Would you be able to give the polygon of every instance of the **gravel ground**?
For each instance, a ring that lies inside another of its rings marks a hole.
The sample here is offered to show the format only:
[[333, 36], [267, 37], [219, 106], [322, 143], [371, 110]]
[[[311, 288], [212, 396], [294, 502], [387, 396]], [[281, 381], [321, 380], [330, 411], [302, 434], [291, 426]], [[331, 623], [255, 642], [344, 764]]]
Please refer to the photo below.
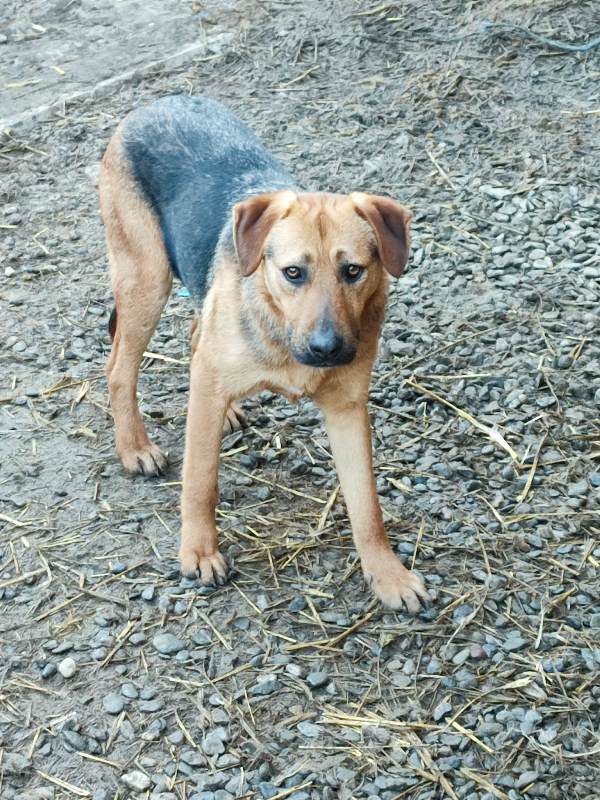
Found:
[[[0, 150], [1, 310], [0, 463], [0, 796], [5, 800], [52, 798], [211, 800], [287, 798], [291, 800], [600, 798], [600, 600], [599, 596], [600, 360], [597, 338], [600, 267], [598, 126], [600, 49], [568, 54], [504, 28], [482, 27], [485, 20], [515, 22], [553, 38], [581, 42], [598, 33], [600, 18], [595, 2], [416, 0], [400, 3], [247, 1], [206, 25], [206, 54], [172, 70], [154, 69], [3, 134]], [[173, 457], [169, 476], [154, 482], [127, 478], [115, 458], [103, 370], [109, 346], [106, 324], [111, 302], [93, 178], [95, 166], [118, 120], [134, 105], [173, 91], [204, 92], [229, 103], [309, 186], [341, 191], [358, 188], [389, 193], [414, 208], [414, 249], [410, 270], [394, 287], [371, 397], [378, 485], [391, 538], [405, 562], [420, 570], [436, 600], [416, 619], [382, 610], [362, 583], [321, 420], [310, 402], [295, 407], [267, 394], [246, 403], [252, 428], [223, 440], [219, 518], [224, 548], [234, 566], [232, 582], [211, 593], [177, 573], [178, 495], [186, 394], [190, 304], [176, 289], [145, 363], [140, 388], [149, 427]], [[67, 14], [93, 4], [36, 3]], [[2, 66], [14, 59], [11, 28], [7, 30]], [[169, 0], [174, 13], [194, 7]]]

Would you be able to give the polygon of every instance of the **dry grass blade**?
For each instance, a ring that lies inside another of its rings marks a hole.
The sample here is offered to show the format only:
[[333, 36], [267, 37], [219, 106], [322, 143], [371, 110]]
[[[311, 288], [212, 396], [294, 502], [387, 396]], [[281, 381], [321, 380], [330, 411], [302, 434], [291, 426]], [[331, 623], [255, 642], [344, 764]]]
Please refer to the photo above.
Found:
[[538, 465], [542, 449], [548, 434], [544, 434], [537, 449], [526, 483], [522, 491], [517, 498], [518, 502], [523, 502], [527, 497], [530, 491]]
[[0, 589], [15, 585], [24, 581], [28, 580], [46, 572], [46, 569], [40, 568], [35, 570], [27, 572], [9, 579], [0, 582]]
[[480, 422], [471, 414], [456, 406], [449, 401], [418, 383], [414, 375], [405, 382], [410, 386], [416, 390], [428, 396], [452, 410], [459, 416], [464, 419], [487, 436], [492, 441], [508, 453], [515, 463], [519, 465], [522, 463], [516, 451], [510, 446], [499, 432], [487, 426]]
[[291, 652], [312, 647], [326, 647], [330, 648], [336, 645], [372, 618], [377, 611], [376, 604], [372, 604], [372, 609], [352, 625], [340, 633], [332, 637], [308, 642], [300, 642], [292, 644], [286, 648], [288, 652]]
[[45, 780], [79, 797], [91, 797], [91, 792], [80, 788], [57, 777], [52, 776], [40, 770], [36, 770], [36, 773]]
[[461, 767], [460, 772], [466, 777], [486, 789], [486, 791], [501, 800], [509, 800], [508, 795], [507, 795], [480, 775], [467, 767]]
[[322, 724], [336, 725], [344, 727], [359, 728], [373, 725], [396, 731], [417, 730], [432, 731], [441, 729], [438, 725], [416, 722], [407, 722], [396, 720], [390, 720], [375, 714], [367, 713], [363, 715], [352, 715], [336, 709], [327, 709], [323, 714], [320, 720]]
[[340, 485], [338, 484], [331, 494], [327, 501], [325, 506], [320, 516], [317, 524], [316, 531], [319, 532], [323, 530], [326, 524], [327, 518], [333, 507], [335, 503], [339, 493], [340, 489]]

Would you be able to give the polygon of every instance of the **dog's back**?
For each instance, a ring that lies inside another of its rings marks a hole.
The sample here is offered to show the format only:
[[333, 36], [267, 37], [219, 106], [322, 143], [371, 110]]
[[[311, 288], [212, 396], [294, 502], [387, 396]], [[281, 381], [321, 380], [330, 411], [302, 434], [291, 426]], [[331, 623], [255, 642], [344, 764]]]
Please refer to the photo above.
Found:
[[157, 215], [172, 269], [188, 289], [196, 302], [200, 303], [206, 291], [207, 280], [219, 238], [223, 231], [229, 230], [228, 223], [232, 204], [251, 195], [291, 187], [295, 183], [284, 168], [273, 158], [244, 123], [220, 103], [207, 98], [180, 95], [163, 98], [130, 114], [121, 125], [122, 155], [139, 192]]

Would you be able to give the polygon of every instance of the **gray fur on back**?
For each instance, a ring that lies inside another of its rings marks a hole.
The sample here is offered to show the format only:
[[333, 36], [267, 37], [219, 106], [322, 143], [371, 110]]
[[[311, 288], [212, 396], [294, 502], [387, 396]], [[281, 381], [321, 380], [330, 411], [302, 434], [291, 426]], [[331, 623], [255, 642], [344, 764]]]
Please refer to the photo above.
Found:
[[122, 136], [125, 157], [140, 192], [158, 215], [166, 248], [173, 271], [183, 282], [197, 304], [201, 304], [209, 282], [217, 246], [231, 247], [231, 208], [237, 202], [253, 195], [289, 188], [297, 189], [294, 179], [271, 155], [247, 126], [225, 106], [209, 98], [178, 95], [163, 98], [134, 111], [123, 123]]

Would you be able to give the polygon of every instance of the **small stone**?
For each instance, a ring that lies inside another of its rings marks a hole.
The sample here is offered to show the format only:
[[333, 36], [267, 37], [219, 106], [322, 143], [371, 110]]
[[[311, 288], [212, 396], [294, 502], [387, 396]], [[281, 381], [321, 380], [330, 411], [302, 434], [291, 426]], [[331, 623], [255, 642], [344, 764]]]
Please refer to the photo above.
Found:
[[436, 706], [433, 710], [432, 715], [435, 722], [438, 722], [451, 712], [452, 708], [451, 704], [447, 702], [442, 702]]
[[486, 654], [483, 648], [478, 644], [474, 644], [469, 647], [470, 657], [477, 660], [485, 658]]
[[486, 184], [482, 184], [479, 189], [479, 191], [487, 196], [497, 200], [501, 200], [506, 197], [511, 195], [511, 191], [504, 188]]
[[141, 700], [138, 705], [139, 710], [144, 713], [155, 713], [161, 710], [164, 706], [163, 701], [159, 698], [154, 698], [154, 699], [145, 701]]
[[123, 710], [125, 703], [124, 698], [120, 695], [116, 693], [109, 693], [104, 697], [102, 702], [104, 710], [108, 713], [114, 715], [119, 714]]
[[520, 725], [521, 732], [525, 735], [530, 735], [538, 727], [538, 723], [542, 721], [542, 715], [534, 709], [529, 709], [526, 713]]
[[72, 752], [75, 751], [85, 751], [87, 748], [85, 738], [75, 731], [68, 729], [63, 729], [62, 736], [66, 744], [66, 749]]
[[184, 750], [180, 755], [180, 760], [192, 767], [199, 767], [204, 765], [206, 760], [204, 756], [198, 752], [194, 750]]
[[559, 730], [559, 725], [552, 725], [544, 728], [539, 732], [538, 736], [538, 740], [541, 744], [546, 745], [550, 743], [555, 739], [558, 734]]
[[208, 645], [212, 642], [212, 637], [207, 631], [202, 629], [198, 629], [192, 633], [191, 640], [197, 645], [201, 647]]
[[261, 795], [264, 800], [269, 800], [273, 797], [280, 793], [280, 789], [273, 784], [268, 782], [262, 782], [258, 784], [258, 789]]
[[469, 659], [470, 655], [470, 647], [466, 647], [456, 653], [452, 659], [452, 663], [458, 666], [462, 665]]
[[254, 686], [250, 689], [250, 693], [254, 696], [266, 696], [271, 694], [281, 688], [281, 684], [274, 675], [266, 675]]
[[292, 599], [288, 605], [288, 610], [292, 612], [298, 612], [303, 610], [307, 606], [307, 602], [303, 596], [299, 596]]
[[306, 680], [310, 687], [314, 689], [322, 687], [326, 685], [329, 681], [329, 676], [327, 672], [323, 671], [313, 671], [308, 674]]
[[63, 677], [68, 679], [74, 676], [77, 669], [77, 665], [75, 661], [72, 657], [67, 657], [60, 662], [58, 666], [58, 670]]
[[517, 789], [521, 789], [536, 781], [540, 775], [534, 771], [524, 771], [517, 779], [515, 785]]
[[228, 740], [229, 736], [226, 729], [218, 727], [207, 733], [202, 740], [202, 748], [205, 753], [210, 756], [219, 755], [225, 752], [225, 742]]
[[123, 696], [129, 699], [137, 699], [139, 694], [137, 689], [133, 683], [124, 683], [121, 688], [121, 692]]
[[511, 652], [520, 650], [527, 646], [527, 641], [521, 638], [520, 634], [517, 634], [506, 639], [501, 645], [504, 650], [508, 652]]
[[302, 735], [311, 738], [317, 738], [321, 736], [322, 731], [321, 727], [315, 724], [308, 721], [304, 721], [299, 723], [298, 723], [297, 727]]
[[569, 355], [564, 354], [559, 356], [555, 359], [554, 365], [558, 369], [569, 369], [573, 364], [573, 358]]
[[224, 771], [219, 771], [214, 773], [206, 772], [202, 773], [198, 776], [196, 789], [200, 792], [207, 791], [214, 791], [225, 786], [228, 780], [228, 776]]
[[141, 593], [141, 597], [144, 601], [149, 602], [153, 602], [155, 595], [155, 586], [150, 586], [143, 589]]
[[567, 495], [570, 497], [574, 497], [581, 496], [587, 494], [588, 490], [588, 486], [587, 481], [584, 479], [577, 482], [569, 484], [567, 488]]
[[155, 649], [160, 653], [164, 655], [174, 655], [185, 648], [185, 643], [170, 633], [162, 633], [154, 636], [152, 642]]
[[47, 663], [41, 671], [41, 675], [42, 679], [47, 679], [53, 676], [57, 673], [57, 666], [53, 663]]
[[462, 766], [462, 759], [458, 756], [453, 756], [438, 759], [437, 764], [439, 768], [442, 772], [446, 772], [458, 769]]
[[121, 776], [121, 781], [129, 788], [135, 791], [140, 792], [147, 790], [151, 785], [151, 780], [146, 774], [138, 770], [134, 770]]

